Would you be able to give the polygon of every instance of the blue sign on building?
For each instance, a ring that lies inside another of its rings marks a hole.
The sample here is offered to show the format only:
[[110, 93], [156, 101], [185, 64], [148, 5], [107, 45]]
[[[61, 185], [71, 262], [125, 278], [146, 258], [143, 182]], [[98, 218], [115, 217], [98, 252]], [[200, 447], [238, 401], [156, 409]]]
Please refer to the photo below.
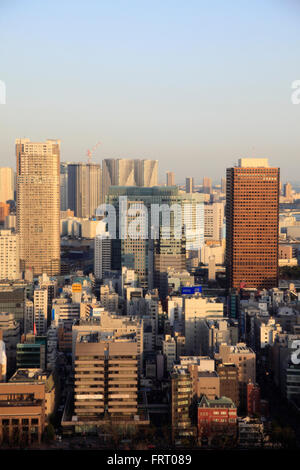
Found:
[[181, 294], [184, 295], [192, 295], [196, 293], [196, 292], [201, 293], [202, 291], [202, 286], [191, 286], [189, 287], [182, 287], [181, 290]]

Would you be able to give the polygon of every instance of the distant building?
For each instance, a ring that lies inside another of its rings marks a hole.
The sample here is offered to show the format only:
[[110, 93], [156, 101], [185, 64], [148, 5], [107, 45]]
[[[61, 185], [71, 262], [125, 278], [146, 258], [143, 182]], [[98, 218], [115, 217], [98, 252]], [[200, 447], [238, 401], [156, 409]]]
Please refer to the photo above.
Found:
[[186, 177], [186, 193], [193, 193], [194, 189], [194, 179], [192, 177], [188, 177], [187, 179]]
[[174, 186], [175, 184], [175, 173], [173, 172], [167, 172], [166, 175], [166, 185], [169, 186]]

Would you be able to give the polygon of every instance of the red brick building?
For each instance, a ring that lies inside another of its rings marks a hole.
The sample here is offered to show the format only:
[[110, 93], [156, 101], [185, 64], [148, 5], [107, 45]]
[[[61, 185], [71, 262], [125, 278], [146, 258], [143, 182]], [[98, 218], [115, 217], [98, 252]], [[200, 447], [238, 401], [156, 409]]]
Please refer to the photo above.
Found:
[[230, 398], [224, 397], [218, 398], [214, 400], [209, 400], [204, 394], [198, 404], [198, 435], [200, 438], [204, 436], [210, 438], [218, 434], [235, 436], [237, 427], [237, 410], [236, 406]]
[[247, 385], [247, 412], [249, 416], [252, 416], [256, 414], [260, 414], [260, 388], [258, 384], [255, 384], [250, 381]]

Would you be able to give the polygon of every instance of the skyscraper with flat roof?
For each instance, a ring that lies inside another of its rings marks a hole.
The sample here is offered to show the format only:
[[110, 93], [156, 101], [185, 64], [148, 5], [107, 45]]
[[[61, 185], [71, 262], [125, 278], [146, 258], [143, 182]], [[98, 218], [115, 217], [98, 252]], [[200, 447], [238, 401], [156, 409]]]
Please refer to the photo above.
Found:
[[188, 177], [187, 179], [186, 177], [186, 193], [193, 193], [194, 183], [194, 179], [192, 177]]
[[14, 171], [12, 168], [8, 167], [0, 167], [0, 202], [4, 202], [4, 203], [9, 200], [13, 200], [14, 198]]
[[60, 273], [60, 140], [50, 140], [35, 143], [27, 139], [16, 139], [17, 179], [17, 231], [19, 235], [20, 249], [20, 262], [21, 272], [30, 269], [35, 275], [45, 273], [49, 275], [56, 275]]
[[99, 206], [101, 197], [101, 168], [100, 164], [90, 163], [68, 163], [68, 208], [74, 211], [74, 215], [77, 217], [85, 217], [89, 218], [95, 215], [97, 207]]
[[175, 173], [173, 172], [167, 172], [166, 175], [166, 184], [167, 186], [171, 186], [175, 185]]
[[239, 166], [227, 169], [226, 223], [226, 262], [228, 287], [239, 289], [243, 287], [248, 287], [260, 289], [265, 288], [272, 288], [278, 286], [278, 242], [279, 220], [279, 184], [280, 172], [279, 168], [268, 167], [268, 159], [240, 159]]

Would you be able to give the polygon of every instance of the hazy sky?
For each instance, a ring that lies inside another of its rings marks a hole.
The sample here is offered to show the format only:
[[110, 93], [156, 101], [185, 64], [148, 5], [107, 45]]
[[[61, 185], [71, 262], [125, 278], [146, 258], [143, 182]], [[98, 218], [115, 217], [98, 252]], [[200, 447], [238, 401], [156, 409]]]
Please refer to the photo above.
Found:
[[233, 165], [240, 156], [267, 156], [273, 165], [280, 166], [283, 179], [300, 180], [300, 105], [291, 104], [291, 82], [300, 78], [300, 0], [184, 0], [137, 1], [127, 0], [53, 0], [49, 1], [17, 0], [0, 0], [0, 79], [6, 83], [7, 92], [6, 105], [0, 105], [0, 166], [15, 166], [14, 142], [16, 137], [28, 137], [34, 141], [58, 137], [62, 142], [61, 159], [65, 161], [86, 160], [86, 151], [100, 140], [102, 144], [95, 153], [94, 161], [119, 157], [159, 159], [161, 181], [166, 170], [176, 171], [176, 182], [182, 182], [186, 176], [194, 176], [196, 184], [206, 175], [218, 179], [225, 174], [225, 168]]

